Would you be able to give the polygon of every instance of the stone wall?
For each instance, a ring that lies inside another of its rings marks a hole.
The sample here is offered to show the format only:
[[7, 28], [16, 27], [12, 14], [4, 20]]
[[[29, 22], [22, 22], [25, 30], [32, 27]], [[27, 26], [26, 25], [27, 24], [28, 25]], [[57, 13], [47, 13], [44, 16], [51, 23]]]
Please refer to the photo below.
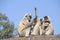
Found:
[[48, 35], [50, 36], [42, 35], [44, 36], [40, 35], [42, 36], [36, 36], [24, 37], [14, 37], [6, 39], [3, 40], [60, 40], [60, 35]]

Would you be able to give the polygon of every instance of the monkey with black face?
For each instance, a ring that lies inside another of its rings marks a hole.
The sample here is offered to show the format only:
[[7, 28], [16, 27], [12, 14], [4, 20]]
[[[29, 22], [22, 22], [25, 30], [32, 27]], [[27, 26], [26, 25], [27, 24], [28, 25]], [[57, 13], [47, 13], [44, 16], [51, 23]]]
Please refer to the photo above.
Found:
[[43, 35], [53, 35], [54, 34], [54, 30], [51, 22], [50, 23], [50, 19], [49, 16], [45, 16], [44, 19], [42, 27], [43, 31], [44, 29]]
[[38, 18], [33, 29], [31, 33], [31, 35], [42, 35], [44, 31], [42, 28], [43, 23], [43, 19], [42, 18], [40, 19]]
[[30, 31], [31, 27], [30, 28], [32, 16], [31, 15], [27, 13], [28, 14], [25, 14], [24, 18], [19, 22], [18, 26], [18, 30], [19, 36], [29, 36]]

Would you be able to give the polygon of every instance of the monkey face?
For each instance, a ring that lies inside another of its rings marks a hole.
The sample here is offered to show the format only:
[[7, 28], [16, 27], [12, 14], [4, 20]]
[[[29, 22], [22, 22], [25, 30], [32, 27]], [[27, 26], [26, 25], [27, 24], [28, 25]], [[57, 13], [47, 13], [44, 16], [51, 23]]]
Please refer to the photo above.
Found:
[[25, 18], [27, 18], [30, 22], [32, 18], [31, 14], [25, 14]]
[[44, 30], [49, 27], [49, 23], [50, 25], [49, 21], [43, 21], [42, 26], [44, 27], [42, 27]]
[[45, 21], [44, 24], [44, 26], [49, 26], [50, 23], [47, 21]]
[[45, 16], [44, 19], [44, 23], [43, 21], [44, 25], [45, 28], [49, 26], [50, 23], [49, 16]]

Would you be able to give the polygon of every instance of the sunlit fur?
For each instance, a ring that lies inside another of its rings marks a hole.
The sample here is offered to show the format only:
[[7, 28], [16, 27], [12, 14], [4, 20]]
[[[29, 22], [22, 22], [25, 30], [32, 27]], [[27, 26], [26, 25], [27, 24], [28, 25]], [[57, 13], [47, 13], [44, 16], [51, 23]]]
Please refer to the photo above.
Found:
[[43, 20], [44, 20], [42, 26], [43, 31], [44, 29], [43, 34], [44, 35], [53, 35], [54, 34], [54, 30], [52, 24], [50, 20], [50, 17], [49, 16], [45, 16]]
[[37, 21], [31, 33], [31, 35], [39, 35], [40, 33], [39, 34], [40, 30], [39, 28], [40, 26], [40, 20], [41, 19], [37, 18]]
[[25, 15], [21, 21], [19, 22], [18, 26], [18, 30], [19, 36], [29, 36], [30, 31], [31, 27], [30, 28], [31, 23], [30, 25], [31, 19], [31, 15], [27, 13], [26, 15], [25, 13]]

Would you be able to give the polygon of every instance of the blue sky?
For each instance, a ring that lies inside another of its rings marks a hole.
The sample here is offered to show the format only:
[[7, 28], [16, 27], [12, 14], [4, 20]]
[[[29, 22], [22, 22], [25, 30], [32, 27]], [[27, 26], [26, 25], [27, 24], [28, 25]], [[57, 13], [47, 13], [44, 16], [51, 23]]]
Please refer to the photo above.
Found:
[[50, 19], [53, 24], [54, 30], [54, 34], [60, 34], [60, 0], [0, 0], [0, 12], [5, 13], [7, 15], [10, 20], [10, 21], [14, 22], [15, 26], [15, 28], [16, 28], [20, 20], [23, 18], [24, 14], [28, 13], [27, 12], [31, 14], [32, 14], [32, 15], [34, 19], [34, 7], [38, 8], [37, 9], [37, 14], [39, 18], [42, 18], [47, 15], [50, 16]]

